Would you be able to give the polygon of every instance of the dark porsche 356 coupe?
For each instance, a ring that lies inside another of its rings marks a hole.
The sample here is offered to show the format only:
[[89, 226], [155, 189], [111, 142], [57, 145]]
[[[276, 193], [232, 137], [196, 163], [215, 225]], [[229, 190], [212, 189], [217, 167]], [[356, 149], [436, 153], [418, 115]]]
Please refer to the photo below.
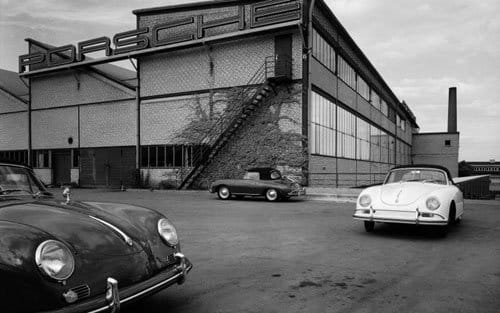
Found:
[[298, 183], [291, 178], [282, 176], [279, 170], [271, 168], [253, 168], [246, 171], [242, 179], [232, 179], [218, 180], [211, 184], [209, 191], [212, 193], [217, 193], [218, 197], [223, 200], [227, 200], [233, 195], [237, 197], [250, 196], [264, 196], [269, 201], [276, 201], [280, 199], [288, 199], [293, 196], [300, 196], [305, 194], [305, 189]]
[[121, 305], [151, 294], [175, 283], [183, 283], [192, 266], [181, 252], [176, 230], [172, 223], [158, 212], [148, 209], [129, 205], [108, 203], [74, 202], [68, 197], [66, 201], [56, 200], [35, 176], [30, 168], [0, 162], [0, 312], [118, 312]]

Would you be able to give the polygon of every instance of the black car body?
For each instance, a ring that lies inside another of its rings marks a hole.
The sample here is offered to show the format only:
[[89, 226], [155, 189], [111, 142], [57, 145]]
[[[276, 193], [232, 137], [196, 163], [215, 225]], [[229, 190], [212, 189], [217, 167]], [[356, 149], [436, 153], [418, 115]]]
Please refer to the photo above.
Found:
[[164, 216], [153, 210], [130, 205], [111, 203], [76, 202], [69, 199], [65, 201], [57, 200], [48, 192], [29, 167], [0, 163], [0, 304], [3, 312], [118, 312], [121, 305], [151, 294], [175, 283], [183, 283], [192, 265], [181, 252], [175, 228]]
[[247, 171], [242, 179], [230, 179], [218, 180], [211, 184], [209, 191], [217, 194], [220, 199], [225, 200], [229, 199], [233, 195], [237, 197], [252, 196], [264, 196], [269, 201], [276, 201], [280, 199], [288, 199], [293, 196], [300, 196], [305, 194], [305, 189], [296, 181], [288, 177], [283, 177], [278, 169], [270, 168], [252, 168]]

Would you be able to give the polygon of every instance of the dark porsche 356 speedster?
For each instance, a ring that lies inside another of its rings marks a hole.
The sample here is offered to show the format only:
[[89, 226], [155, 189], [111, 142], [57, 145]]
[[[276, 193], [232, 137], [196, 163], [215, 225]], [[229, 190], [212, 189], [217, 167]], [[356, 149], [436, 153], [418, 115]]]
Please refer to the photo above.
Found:
[[121, 204], [81, 202], [57, 200], [45, 188], [28, 167], [0, 163], [0, 312], [118, 312], [121, 305], [154, 293], [175, 283], [183, 283], [192, 266], [181, 252], [176, 230], [172, 223], [158, 212], [145, 208]]
[[253, 168], [246, 171], [242, 179], [230, 179], [218, 180], [211, 184], [208, 192], [217, 193], [218, 197], [223, 200], [227, 200], [233, 195], [237, 197], [250, 196], [263, 196], [269, 201], [276, 201], [280, 199], [288, 199], [293, 196], [300, 196], [305, 194], [305, 189], [298, 183], [294, 180], [286, 176], [282, 176], [279, 170], [271, 168]]

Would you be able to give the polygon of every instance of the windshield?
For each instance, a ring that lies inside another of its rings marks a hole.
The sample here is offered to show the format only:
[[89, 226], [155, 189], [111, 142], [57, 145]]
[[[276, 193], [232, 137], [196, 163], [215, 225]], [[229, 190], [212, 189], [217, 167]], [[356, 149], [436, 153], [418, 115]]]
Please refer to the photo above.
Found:
[[0, 198], [14, 194], [17, 196], [22, 194], [29, 195], [35, 195], [46, 194], [47, 192], [43, 185], [33, 174], [29, 169], [22, 167], [13, 166], [7, 165], [0, 165]]
[[446, 174], [442, 170], [434, 169], [405, 168], [407, 169], [399, 169], [391, 171], [388, 175], [384, 183], [385, 184], [401, 182], [414, 182], [418, 181], [430, 183], [441, 184], [446, 185], [447, 181]]

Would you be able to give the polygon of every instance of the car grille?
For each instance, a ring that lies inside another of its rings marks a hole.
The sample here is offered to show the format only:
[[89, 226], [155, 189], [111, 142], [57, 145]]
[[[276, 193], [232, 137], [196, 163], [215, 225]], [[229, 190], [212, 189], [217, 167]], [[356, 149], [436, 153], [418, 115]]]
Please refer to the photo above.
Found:
[[89, 296], [90, 294], [90, 289], [88, 285], [80, 285], [69, 290], [74, 292], [78, 295], [78, 299], [81, 300], [81, 299]]

